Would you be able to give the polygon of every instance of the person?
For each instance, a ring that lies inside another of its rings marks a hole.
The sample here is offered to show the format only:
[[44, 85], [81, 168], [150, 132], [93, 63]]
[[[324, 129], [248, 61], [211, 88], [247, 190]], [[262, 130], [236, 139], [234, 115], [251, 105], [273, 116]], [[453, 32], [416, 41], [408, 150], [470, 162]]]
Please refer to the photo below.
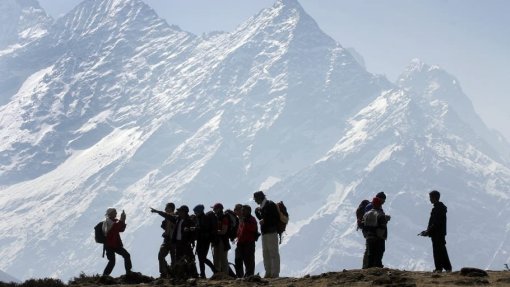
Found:
[[195, 224], [197, 240], [196, 249], [196, 253], [198, 258], [199, 264], [200, 274], [200, 278], [206, 278], [205, 271], [205, 265], [207, 264], [214, 274], [216, 271], [214, 265], [207, 257], [211, 243], [216, 235], [217, 227], [217, 218], [213, 212], [204, 213], [205, 205], [199, 204], [193, 208], [196, 220]]
[[177, 218], [172, 236], [172, 241], [175, 245], [175, 258], [177, 262], [183, 261], [191, 262], [195, 262], [195, 257], [193, 252], [194, 242], [194, 230], [195, 230], [193, 221], [190, 219], [188, 206], [182, 204], [177, 210], [178, 217]]
[[421, 232], [419, 235], [423, 236], [427, 236], [431, 238], [432, 243], [435, 268], [434, 272], [440, 273], [443, 269], [447, 272], [451, 272], [452, 268], [446, 247], [446, 242], [445, 238], [447, 233], [447, 219], [446, 215], [447, 211], [447, 207], [440, 201], [440, 192], [434, 190], [429, 193], [429, 199], [433, 206], [429, 220], [428, 226], [426, 230]]
[[[235, 260], [234, 265], [235, 263], [235, 269], [236, 277], [241, 278], [244, 276], [243, 259], [237, 244], [235, 251]], [[240, 223], [243, 217], [243, 214], [242, 209], [243, 205], [241, 204], [236, 204], [233, 211], [239, 223]], [[236, 237], [234, 241], [238, 239], [237, 234], [238, 234], [239, 226], [236, 232]]]
[[[384, 214], [384, 209], [383, 211], [382, 206], [385, 202], [386, 200], [386, 194], [382, 191], [378, 193], [377, 193], [375, 197], [380, 199], [381, 201], [381, 210]], [[368, 265], [368, 259], [367, 250], [369, 249], [365, 249], [365, 252], [363, 257], [362, 268], [364, 269], [369, 268]], [[370, 202], [369, 203], [365, 205], [365, 209], [364, 212], [365, 214], [372, 209], [373, 209], [373, 204], [374, 203]], [[390, 221], [391, 217], [391, 216], [385, 214], [386, 220], [386, 221]], [[362, 232], [364, 237], [366, 238], [364, 228], [362, 228]], [[386, 232], [387, 234], [387, 229]]]
[[213, 259], [214, 265], [217, 273], [222, 273], [225, 275], [229, 275], [228, 250], [230, 250], [230, 245], [227, 233], [229, 226], [229, 220], [227, 216], [223, 211], [223, 205], [220, 203], [215, 203], [212, 207], [215, 214], [217, 218], [217, 226], [216, 237], [213, 241], [212, 245]]
[[379, 197], [374, 197], [371, 203], [372, 208], [363, 216], [363, 231], [366, 241], [366, 268], [377, 267], [383, 267], [382, 260], [385, 250], [385, 241], [387, 238], [387, 226], [388, 218], [385, 214], [382, 208], [383, 200]]
[[[255, 242], [258, 237], [258, 227], [256, 219], [251, 215], [252, 208], [248, 205], [243, 205], [241, 210], [242, 214], [238, 230], [237, 236], [237, 240], [236, 255], [239, 253], [241, 265], [239, 269], [236, 262], [236, 269], [241, 270], [236, 273], [238, 277], [248, 277], [254, 275], [255, 265]], [[243, 273], [237, 273], [243, 271], [243, 263], [246, 271]]]
[[124, 232], [126, 228], [126, 214], [123, 209], [120, 218], [120, 220], [116, 218], [117, 216], [117, 212], [115, 208], [108, 208], [105, 215], [105, 220], [103, 224], [103, 232], [106, 238], [105, 244], [104, 245], [108, 262], [103, 272], [103, 276], [109, 276], [114, 268], [116, 259], [115, 253], [121, 255], [124, 259], [125, 270], [127, 275], [131, 274], [132, 264], [130, 255], [124, 247], [120, 236], [120, 232]]
[[172, 236], [174, 229], [176, 220], [175, 209], [175, 204], [171, 202], [166, 204], [164, 212], [151, 208], [151, 213], [156, 213], [163, 217], [164, 219], [161, 224], [161, 227], [164, 231], [162, 235], [163, 238], [163, 242], [160, 247], [158, 254], [159, 269], [160, 275], [163, 278], [167, 277], [169, 273], [169, 270], [167, 262], [165, 258], [170, 253], [171, 264], [175, 264], [175, 254], [176, 250], [175, 245], [172, 241]]
[[253, 194], [254, 201], [259, 205], [255, 210], [255, 214], [259, 221], [262, 237], [262, 249], [265, 272], [265, 278], [278, 278], [280, 271], [280, 260], [278, 234], [277, 232], [278, 228], [279, 214], [276, 204], [274, 202], [267, 199], [263, 191], [258, 191]]

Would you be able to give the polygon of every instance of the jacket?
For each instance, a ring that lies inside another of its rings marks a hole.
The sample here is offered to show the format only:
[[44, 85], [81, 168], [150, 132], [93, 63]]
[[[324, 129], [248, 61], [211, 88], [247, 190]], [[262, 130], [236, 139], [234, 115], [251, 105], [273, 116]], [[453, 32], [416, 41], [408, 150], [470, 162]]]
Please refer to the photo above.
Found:
[[123, 244], [120, 236], [120, 232], [124, 232], [126, 228], [127, 225], [122, 221], [117, 220], [119, 219], [115, 219], [113, 224], [111, 228], [106, 235], [106, 237], [105, 246], [111, 248], [118, 248], [123, 247]]
[[252, 216], [250, 215], [249, 217], [240, 221], [239, 226], [237, 233], [237, 243], [248, 243], [256, 241], [256, 239], [257, 231], [258, 227], [256, 219]]
[[263, 234], [276, 233], [278, 229], [278, 225], [280, 217], [276, 204], [272, 201], [267, 200], [265, 204], [261, 207], [256, 209], [255, 212], [256, 217], [260, 220], [263, 220], [263, 224], [261, 224], [261, 233]]
[[446, 236], [447, 232], [447, 219], [446, 215], [447, 211], [447, 207], [441, 202], [437, 202], [432, 209], [428, 225], [427, 232], [430, 237], [442, 236]]

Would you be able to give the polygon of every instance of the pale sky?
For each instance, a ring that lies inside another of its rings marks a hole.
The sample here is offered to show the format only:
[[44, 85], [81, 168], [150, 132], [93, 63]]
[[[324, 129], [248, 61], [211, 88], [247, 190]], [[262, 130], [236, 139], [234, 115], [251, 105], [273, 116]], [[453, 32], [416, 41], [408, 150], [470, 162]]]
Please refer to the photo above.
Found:
[[[413, 58], [419, 58], [428, 64], [440, 66], [458, 79], [464, 91], [472, 101], [476, 110], [489, 127], [501, 131], [510, 142], [510, 114], [507, 110], [510, 106], [510, 1], [505, 0], [299, 0], [304, 9], [313, 17], [324, 31], [343, 46], [355, 48], [364, 58], [369, 72], [386, 75], [391, 81], [395, 80]], [[273, 5], [274, 0], [143, 0], [170, 24], [176, 25], [187, 31], [197, 34], [216, 30], [230, 31], [262, 9]], [[39, 0], [42, 7], [52, 16], [56, 18], [72, 9], [81, 0]]]

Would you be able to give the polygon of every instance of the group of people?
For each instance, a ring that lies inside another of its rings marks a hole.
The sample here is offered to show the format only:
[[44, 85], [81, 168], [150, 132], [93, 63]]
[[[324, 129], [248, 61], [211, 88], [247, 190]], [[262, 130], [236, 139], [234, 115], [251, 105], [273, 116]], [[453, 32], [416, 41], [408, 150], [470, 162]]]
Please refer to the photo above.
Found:
[[[254, 213], [257, 219], [253, 216], [251, 206], [247, 205], [236, 204], [233, 210], [224, 210], [223, 204], [219, 203], [214, 204], [211, 211], [206, 212], [203, 204], [199, 204], [194, 207], [191, 216], [188, 205], [183, 205], [176, 209], [175, 203], [166, 203], [164, 211], [160, 211], [153, 208], [149, 210], [164, 218], [161, 224], [163, 241], [160, 247], [158, 255], [160, 277], [166, 278], [170, 275], [172, 267], [179, 263], [187, 264], [195, 269], [194, 273], [202, 278], [206, 278], [205, 269], [206, 264], [215, 274], [220, 273], [237, 277], [248, 277], [254, 275], [255, 269], [255, 243], [261, 236], [265, 274], [265, 278], [278, 278], [280, 271], [280, 262], [278, 232], [278, 223], [280, 219], [280, 213], [276, 204], [272, 201], [267, 199], [265, 194], [261, 191], [253, 193], [253, 198], [257, 205]], [[119, 234], [126, 229], [126, 215], [124, 210], [118, 220], [115, 208], [109, 208], [106, 212], [106, 218], [103, 224], [103, 232], [106, 237], [104, 245], [108, 261], [102, 276], [110, 275], [115, 265], [115, 253], [124, 258], [126, 274], [131, 273], [132, 265], [130, 255], [123, 245]], [[235, 272], [230, 269], [228, 259], [228, 253], [231, 248], [231, 244], [235, 244]], [[207, 258], [210, 247], [212, 251], [213, 263]], [[200, 273], [196, 271], [195, 254], [198, 259]], [[170, 255], [170, 266], [165, 260]]]
[[[361, 202], [356, 212], [358, 220], [358, 228], [362, 230], [364, 238], [366, 239], [366, 247], [362, 265], [363, 269], [374, 267], [383, 267], [382, 260], [385, 250], [385, 244], [388, 234], [387, 225], [391, 217], [385, 213], [382, 207], [386, 200], [386, 196], [384, 192], [379, 192], [371, 201], [365, 200]], [[452, 268], [446, 247], [447, 221], [446, 213], [448, 208], [440, 201], [440, 193], [434, 190], [429, 193], [429, 200], [433, 205], [427, 229], [417, 235], [430, 237], [432, 241], [433, 253], [435, 267], [434, 272], [451, 272]]]
[[[161, 224], [163, 240], [158, 254], [160, 277], [168, 277], [172, 266], [182, 261], [193, 266], [196, 275], [205, 278], [205, 264], [214, 272], [237, 277], [246, 277], [254, 275], [255, 263], [255, 244], [261, 234], [263, 260], [265, 271], [265, 278], [278, 278], [280, 271], [280, 262], [278, 232], [278, 224], [281, 220], [281, 213], [277, 204], [267, 199], [263, 191], [258, 191], [253, 194], [253, 199], [258, 205], [255, 210], [256, 219], [252, 214], [252, 206], [236, 204], [233, 211], [225, 210], [221, 203], [215, 203], [207, 213], [203, 204], [196, 205], [191, 216], [188, 206], [183, 205], [176, 209], [174, 203], [167, 203], [164, 212], [151, 208], [150, 212], [159, 214], [164, 219]], [[363, 258], [362, 268], [383, 267], [382, 260], [385, 250], [385, 244], [388, 234], [387, 225], [391, 217], [385, 213], [382, 207], [386, 200], [385, 192], [380, 192], [370, 201], [364, 200], [356, 211], [358, 227], [366, 240], [366, 248]], [[432, 241], [435, 268], [434, 272], [451, 272], [452, 268], [446, 248], [446, 218], [447, 208], [440, 200], [440, 193], [434, 190], [429, 193], [429, 200], [433, 205], [427, 229], [417, 235], [430, 237]], [[110, 275], [115, 265], [115, 253], [123, 256], [127, 275], [131, 272], [132, 265], [130, 255], [123, 245], [119, 234], [126, 229], [126, 215], [124, 210], [118, 220], [115, 208], [109, 208], [106, 212], [106, 218], [103, 224], [103, 232], [106, 237], [105, 247], [108, 263], [102, 275]], [[235, 272], [229, 268], [228, 253], [231, 248], [231, 244], [235, 244]], [[200, 273], [196, 271], [195, 254], [198, 258]], [[210, 247], [212, 251], [213, 263], [207, 258]], [[171, 262], [170, 266], [165, 259], [169, 254]]]

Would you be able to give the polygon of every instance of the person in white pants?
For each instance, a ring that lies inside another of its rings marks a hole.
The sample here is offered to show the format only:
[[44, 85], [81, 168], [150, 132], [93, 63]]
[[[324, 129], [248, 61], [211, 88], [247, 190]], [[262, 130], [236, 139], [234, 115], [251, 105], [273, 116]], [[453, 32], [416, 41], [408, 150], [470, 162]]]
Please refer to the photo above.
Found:
[[277, 229], [279, 218], [279, 213], [276, 205], [273, 201], [267, 200], [265, 194], [261, 191], [256, 191], [253, 196], [255, 201], [259, 206], [255, 210], [255, 215], [259, 220], [262, 236], [262, 241], [263, 259], [265, 271], [265, 278], [278, 278], [280, 271], [280, 264], [279, 245]]

